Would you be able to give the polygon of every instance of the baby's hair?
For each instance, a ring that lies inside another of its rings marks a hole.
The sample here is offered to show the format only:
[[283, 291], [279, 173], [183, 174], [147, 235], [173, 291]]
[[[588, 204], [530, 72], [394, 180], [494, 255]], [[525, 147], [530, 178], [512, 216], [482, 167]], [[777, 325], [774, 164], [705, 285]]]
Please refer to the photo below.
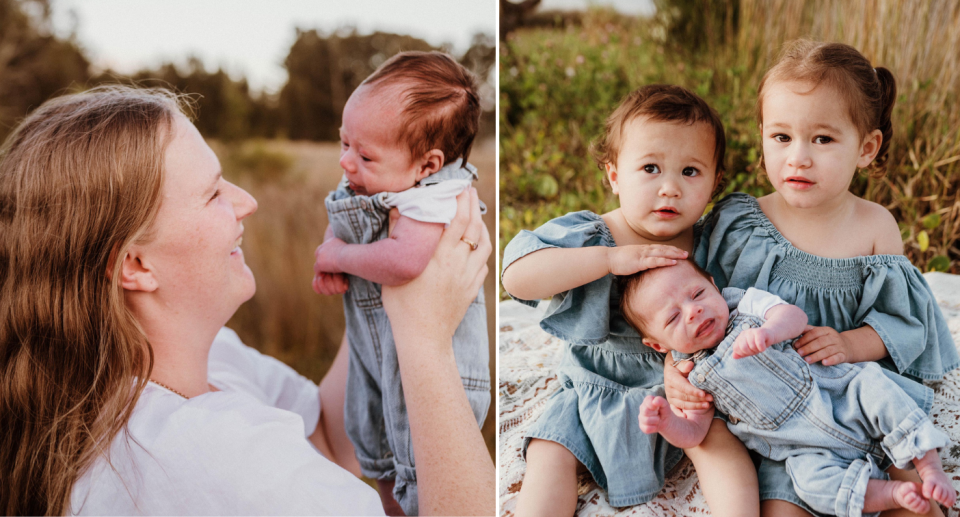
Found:
[[400, 90], [402, 109], [399, 142], [408, 147], [414, 160], [434, 148], [443, 151], [445, 164], [460, 158], [467, 162], [478, 129], [481, 110], [477, 77], [448, 55], [440, 52], [422, 52], [410, 51], [400, 53], [390, 58], [360, 84], [369, 87], [374, 91], [395, 87]]
[[725, 131], [718, 113], [701, 98], [683, 87], [673, 85], [653, 84], [641, 87], [626, 96], [606, 121], [603, 133], [593, 146], [593, 153], [599, 168], [604, 171], [607, 164], [615, 164], [623, 143], [623, 132], [626, 125], [637, 117], [645, 116], [655, 121], [668, 122], [679, 122], [691, 125], [698, 123], [706, 123], [713, 129], [715, 137], [715, 148], [714, 157], [716, 164], [715, 176], [716, 182], [715, 195], [723, 190], [723, 182], [725, 150]]
[[775, 81], [794, 81], [811, 83], [814, 89], [823, 84], [833, 87], [845, 101], [849, 115], [862, 138], [876, 128], [882, 132], [882, 141], [876, 157], [870, 165], [871, 176], [878, 177], [885, 175], [889, 144], [893, 135], [891, 113], [896, 100], [896, 83], [893, 75], [888, 69], [881, 67], [874, 68], [862, 54], [851, 46], [839, 43], [824, 43], [801, 39], [788, 45], [774, 66], [767, 71], [760, 83], [756, 108], [758, 121], [762, 126], [763, 120], [762, 108], [765, 86]]
[[[619, 307], [620, 311], [627, 323], [637, 331], [641, 338], [645, 337], [644, 328], [646, 324], [642, 316], [631, 308], [631, 301], [636, 297], [646, 275], [655, 270], [661, 268], [652, 268], [650, 269], [642, 270], [631, 275], [616, 277], [620, 295], [619, 302]], [[682, 262], [688, 263], [698, 274], [713, 283], [713, 277], [692, 259], [686, 259], [677, 261], [677, 265], [664, 267], [676, 267]]]

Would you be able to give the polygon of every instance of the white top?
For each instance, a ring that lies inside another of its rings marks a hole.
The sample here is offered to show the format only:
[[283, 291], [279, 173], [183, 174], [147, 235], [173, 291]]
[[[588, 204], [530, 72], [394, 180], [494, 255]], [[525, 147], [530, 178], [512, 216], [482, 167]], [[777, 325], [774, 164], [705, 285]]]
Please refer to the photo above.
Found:
[[220, 390], [187, 399], [153, 383], [147, 384], [125, 429], [112, 441], [108, 460], [101, 456], [74, 484], [69, 512], [76, 515], [137, 515], [384, 515], [378, 495], [371, 487], [319, 454], [306, 438], [316, 427], [320, 412], [317, 386], [280, 362], [244, 345], [233, 331], [224, 327], [218, 334], [209, 353], [209, 383]]
[[739, 303], [737, 309], [740, 313], [754, 315], [766, 319], [766, 314], [772, 307], [783, 304], [788, 304], [783, 299], [769, 292], [751, 287], [747, 289]]
[[387, 206], [396, 207], [401, 215], [422, 222], [449, 224], [456, 214], [457, 208], [456, 196], [471, 185], [471, 181], [466, 179], [449, 179], [432, 185], [415, 187], [396, 193], [390, 193], [385, 196], [384, 202]]

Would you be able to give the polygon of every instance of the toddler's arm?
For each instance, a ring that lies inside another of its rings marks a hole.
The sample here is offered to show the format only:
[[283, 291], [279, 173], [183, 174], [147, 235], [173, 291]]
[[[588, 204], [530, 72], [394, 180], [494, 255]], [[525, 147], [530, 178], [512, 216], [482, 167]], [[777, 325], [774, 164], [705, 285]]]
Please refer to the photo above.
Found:
[[764, 316], [766, 320], [762, 327], [747, 329], [741, 332], [733, 346], [733, 358], [747, 357], [764, 351], [769, 346], [798, 336], [804, 331], [807, 321], [806, 313], [797, 306], [789, 304], [779, 304], [770, 308]]
[[529, 254], [511, 264], [503, 273], [502, 278], [504, 289], [517, 298], [528, 300], [542, 299], [586, 284], [610, 274], [619, 275], [629, 275], [645, 269], [676, 264], [676, 260], [687, 258], [687, 252], [673, 246], [661, 245], [628, 245], [618, 247], [592, 246], [580, 248], [547, 248]]
[[676, 447], [685, 449], [697, 446], [704, 440], [710, 428], [714, 412], [712, 408], [705, 410], [678, 410], [669, 405], [666, 399], [659, 396], [647, 396], [641, 405], [638, 419], [640, 428], [646, 434], [658, 433], [670, 443]]
[[419, 276], [433, 255], [444, 228], [443, 224], [422, 222], [404, 216], [400, 216], [389, 237], [369, 244], [348, 244], [336, 238], [325, 241], [316, 251], [315, 273], [348, 273], [382, 285], [401, 285]]

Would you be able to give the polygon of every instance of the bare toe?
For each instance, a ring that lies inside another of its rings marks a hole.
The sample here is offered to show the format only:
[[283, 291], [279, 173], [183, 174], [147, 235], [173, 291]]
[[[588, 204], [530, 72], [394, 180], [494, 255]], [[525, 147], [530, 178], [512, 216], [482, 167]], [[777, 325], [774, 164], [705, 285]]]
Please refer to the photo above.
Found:
[[894, 489], [894, 497], [895, 501], [908, 510], [915, 513], [923, 514], [929, 511], [929, 502], [925, 499], [921, 493], [921, 488], [919, 484], [908, 482], [903, 482]]

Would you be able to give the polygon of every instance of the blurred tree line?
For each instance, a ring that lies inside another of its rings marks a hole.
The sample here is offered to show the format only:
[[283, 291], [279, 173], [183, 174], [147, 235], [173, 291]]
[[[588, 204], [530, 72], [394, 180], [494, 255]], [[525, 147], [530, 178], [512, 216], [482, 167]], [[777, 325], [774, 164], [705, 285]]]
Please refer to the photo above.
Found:
[[[420, 39], [391, 33], [358, 34], [354, 29], [343, 29], [327, 34], [312, 30], [297, 30], [297, 37], [284, 62], [289, 79], [277, 95], [252, 91], [245, 79], [234, 79], [221, 69], [210, 73], [199, 58], [191, 57], [184, 68], [168, 62], [154, 70], [142, 70], [128, 77], [109, 70], [96, 73], [75, 36], [57, 36], [52, 28], [50, 0], [0, 0], [0, 141], [5, 138], [19, 120], [45, 100], [62, 92], [80, 90], [104, 83], [135, 83], [150, 86], [169, 86], [180, 92], [197, 95], [198, 128], [205, 137], [232, 140], [254, 137], [317, 140], [336, 140], [343, 106], [352, 91], [382, 62], [402, 50], [450, 50], [435, 47]], [[491, 35], [476, 34], [470, 48], [458, 59], [485, 83], [495, 60], [495, 42]], [[493, 135], [495, 117], [491, 91], [481, 130]]]

